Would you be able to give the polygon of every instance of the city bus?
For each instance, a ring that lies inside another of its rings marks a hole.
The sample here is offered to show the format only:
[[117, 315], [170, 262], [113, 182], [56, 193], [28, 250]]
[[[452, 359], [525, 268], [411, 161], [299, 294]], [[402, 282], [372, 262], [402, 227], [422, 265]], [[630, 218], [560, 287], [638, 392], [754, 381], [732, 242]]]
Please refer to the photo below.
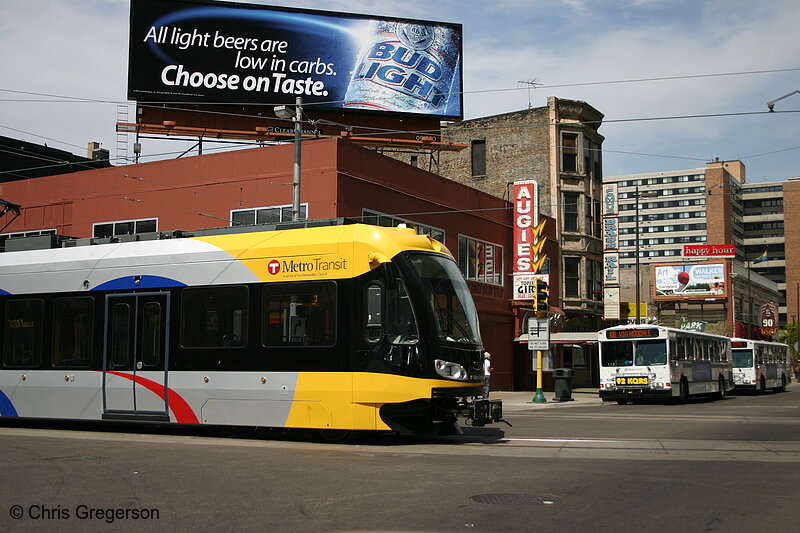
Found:
[[685, 403], [693, 396], [705, 395], [722, 400], [733, 388], [731, 344], [727, 337], [655, 325], [624, 325], [605, 329], [598, 332], [600, 381], [599, 395], [603, 401], [616, 401], [621, 405], [638, 400], [672, 400]]
[[484, 355], [476, 309], [465, 281], [449, 251], [442, 243], [409, 229], [371, 226], [341, 219], [198, 231], [188, 236], [159, 233], [67, 241], [55, 249], [27, 249], [27, 243], [8, 240], [0, 258], [0, 317], [3, 335], [0, 365], [0, 416], [11, 417], [312, 429], [328, 437], [358, 430], [389, 431], [413, 434], [445, 434], [459, 431], [458, 418], [477, 427], [502, 420], [502, 401], [483, 399]]
[[732, 338], [731, 342], [732, 346], [734, 379], [735, 391], [743, 391], [748, 390], [763, 393], [769, 389], [780, 392], [784, 392], [791, 378], [791, 370], [789, 348], [786, 344], [768, 341], [739, 338]]

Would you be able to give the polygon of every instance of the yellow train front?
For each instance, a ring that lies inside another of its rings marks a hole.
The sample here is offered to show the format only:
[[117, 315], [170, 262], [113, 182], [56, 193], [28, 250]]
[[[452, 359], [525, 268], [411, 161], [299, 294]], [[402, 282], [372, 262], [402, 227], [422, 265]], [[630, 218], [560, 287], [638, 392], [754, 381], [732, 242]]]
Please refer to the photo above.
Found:
[[[450, 253], [441, 243], [406, 228], [375, 227], [338, 220], [308, 222], [295, 229], [253, 227], [198, 231], [192, 238], [138, 238], [125, 242], [0, 254], [7, 275], [0, 275], [0, 311], [7, 331], [0, 382], [4, 416], [114, 420], [344, 430], [388, 430], [416, 434], [446, 434], [458, 431], [458, 417], [478, 427], [502, 419], [502, 403], [483, 399], [483, 350], [476, 311], [469, 290]], [[41, 331], [43, 340], [37, 343], [27, 332]], [[26, 332], [10, 327], [16, 323], [32, 328]]]

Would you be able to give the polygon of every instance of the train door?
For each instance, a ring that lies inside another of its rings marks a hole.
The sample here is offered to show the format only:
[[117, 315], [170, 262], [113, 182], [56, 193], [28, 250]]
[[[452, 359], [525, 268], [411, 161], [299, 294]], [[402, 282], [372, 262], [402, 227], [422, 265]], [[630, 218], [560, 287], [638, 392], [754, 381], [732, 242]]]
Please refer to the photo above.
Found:
[[109, 295], [106, 299], [105, 320], [105, 341], [103, 375], [103, 388], [104, 418], [123, 418], [168, 421], [168, 388], [169, 304], [169, 293], [130, 293]]

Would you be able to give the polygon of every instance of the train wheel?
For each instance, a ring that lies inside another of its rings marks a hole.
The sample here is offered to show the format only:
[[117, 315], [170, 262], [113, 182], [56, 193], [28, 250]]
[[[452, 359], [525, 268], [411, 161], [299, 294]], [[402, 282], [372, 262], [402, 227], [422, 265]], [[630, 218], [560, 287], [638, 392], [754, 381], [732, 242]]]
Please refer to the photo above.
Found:
[[231, 438], [245, 438], [252, 437], [257, 431], [259, 427], [253, 426], [217, 425], [217, 431], [223, 436]]
[[324, 429], [322, 430], [317, 430], [317, 435], [323, 440], [330, 442], [340, 442], [350, 440], [355, 436], [355, 432], [351, 430]]

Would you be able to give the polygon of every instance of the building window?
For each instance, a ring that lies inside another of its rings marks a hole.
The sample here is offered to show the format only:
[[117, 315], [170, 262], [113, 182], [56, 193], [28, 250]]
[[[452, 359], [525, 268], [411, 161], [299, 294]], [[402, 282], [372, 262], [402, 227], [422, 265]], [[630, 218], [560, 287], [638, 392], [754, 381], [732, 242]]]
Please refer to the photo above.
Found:
[[[236, 226], [260, 224], [271, 224], [292, 221], [292, 205], [285, 205], [273, 206], [236, 210], [231, 210], [230, 214], [231, 218], [231, 226]], [[300, 205], [300, 220], [307, 220], [308, 203], [304, 203]]]
[[8, 233], [4, 233], [0, 234], [0, 251], [4, 248], [6, 240], [9, 238], [25, 237], [42, 235], [51, 234], [56, 234], [56, 229], [44, 229], [42, 230], [33, 230], [22, 232]]
[[471, 140], [471, 155], [472, 177], [486, 177], [486, 140]]
[[579, 273], [581, 258], [577, 257], [564, 257], [564, 264], [565, 296], [568, 298], [576, 298], [580, 297], [580, 286]]
[[410, 156], [410, 164], [415, 167], [418, 167], [419, 165], [419, 160], [417, 155], [414, 155]]
[[564, 214], [563, 218], [564, 222], [563, 231], [574, 232], [579, 231], [579, 193], [565, 192], [563, 195], [563, 210]]
[[561, 156], [562, 164], [561, 170], [564, 172], [578, 172], [578, 134], [572, 133], [562, 132]]
[[404, 224], [408, 227], [414, 229], [420, 235], [428, 235], [440, 242], [445, 243], [445, 231], [442, 229], [412, 221], [402, 218], [384, 214], [366, 209], [362, 209], [362, 221], [366, 224], [387, 227], [396, 227], [400, 224]]
[[503, 248], [499, 245], [460, 235], [459, 240], [459, 268], [466, 279], [501, 286], [503, 285]]
[[157, 218], [145, 219], [119, 221], [112, 221], [93, 224], [93, 237], [100, 238], [105, 238], [115, 236], [154, 232], [157, 231]]

